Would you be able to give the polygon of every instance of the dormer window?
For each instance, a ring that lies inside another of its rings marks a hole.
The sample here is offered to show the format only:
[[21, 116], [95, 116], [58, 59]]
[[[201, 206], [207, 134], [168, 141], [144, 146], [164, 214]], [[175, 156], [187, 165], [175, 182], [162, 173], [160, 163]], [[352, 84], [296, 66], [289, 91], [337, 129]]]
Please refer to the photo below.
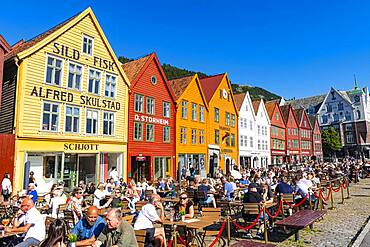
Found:
[[332, 91], [331, 90], [332, 100], [335, 100], [336, 99], [335, 94], [335, 93], [336, 92]]
[[86, 35], [83, 35], [82, 52], [85, 54], [92, 56], [93, 54], [93, 40], [95, 40], [91, 37]]

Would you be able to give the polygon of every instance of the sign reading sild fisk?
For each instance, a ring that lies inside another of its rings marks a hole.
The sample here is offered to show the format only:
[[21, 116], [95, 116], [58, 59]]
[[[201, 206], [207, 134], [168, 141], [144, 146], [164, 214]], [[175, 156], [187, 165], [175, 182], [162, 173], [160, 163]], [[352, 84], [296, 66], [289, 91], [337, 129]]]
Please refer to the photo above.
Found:
[[[58, 100], [59, 101], [71, 103], [74, 101], [75, 96], [73, 93], [61, 90], [58, 90], [40, 87], [34, 86], [30, 95], [33, 96], [48, 99]], [[84, 95], [80, 95], [80, 102], [78, 102], [82, 105], [90, 106], [102, 108], [113, 110], [120, 110], [120, 103], [105, 99], [102, 99], [94, 97]]]

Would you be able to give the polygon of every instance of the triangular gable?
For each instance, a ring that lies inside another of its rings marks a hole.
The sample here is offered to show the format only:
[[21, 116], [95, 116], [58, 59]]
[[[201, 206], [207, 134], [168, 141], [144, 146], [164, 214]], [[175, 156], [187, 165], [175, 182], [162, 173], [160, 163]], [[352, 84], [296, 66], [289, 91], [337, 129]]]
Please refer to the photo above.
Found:
[[[155, 61], [154, 62], [157, 67], [169, 93], [173, 102], [176, 102], [176, 98], [169, 83], [161, 65], [155, 52], [152, 52], [148, 57], [146, 56], [143, 58], [141, 58], [145, 60], [144, 61], [143, 65], [137, 68], [139, 70], [136, 74], [136, 75], [131, 81], [131, 85], [130, 89], [133, 89], [136, 85], [141, 77], [144, 73], [150, 64], [151, 61]], [[128, 63], [132, 63], [135, 61], [132, 61]], [[125, 65], [121, 66], [124, 67], [124, 66]]]
[[292, 115], [298, 127], [299, 127], [299, 121], [297, 119], [296, 114], [295, 116], [294, 111], [291, 105], [290, 104], [288, 105], [281, 106], [282, 109], [287, 108], [287, 112], [288, 113], [283, 113], [284, 115], [287, 114], [285, 115], [287, 116], [284, 116], [284, 120], [286, 126], [287, 124], [289, 119], [289, 115]]
[[299, 126], [302, 126], [304, 118], [305, 119], [306, 119], [307, 122], [311, 129], [312, 129], [312, 126], [309, 120], [308, 115], [304, 109], [302, 112], [302, 114], [301, 121]]
[[120, 65], [120, 63], [115, 54], [109, 43], [92, 10], [90, 7], [89, 7], [82, 12], [70, 18], [66, 21], [62, 23], [42, 34], [38, 36], [34, 39], [18, 47], [17, 51], [7, 57], [10, 58], [16, 56], [21, 60], [26, 58], [44, 47], [60, 36], [74, 26], [86, 17], [89, 16], [91, 17], [92, 21], [101, 37], [113, 60], [114, 61], [119, 72], [124, 79], [125, 83], [130, 86], [129, 80], [128, 79]]
[[249, 92], [246, 92], [243, 104], [246, 100], [246, 102], [249, 106], [250, 111], [251, 110], [254, 120], [255, 122], [256, 120], [256, 114], [254, 110], [251, 98]]
[[3, 37], [0, 33], [0, 47], [2, 47], [2, 48], [5, 52], [6, 53], [10, 51], [11, 49], [11, 47]]
[[218, 92], [219, 88], [221, 83], [224, 78], [226, 79], [226, 82], [228, 86], [230, 94], [231, 94], [231, 98], [234, 108], [236, 115], [239, 116], [239, 111], [235, 102], [234, 96], [230, 81], [229, 81], [227, 73], [225, 72], [223, 77], [220, 81], [214, 93], [213, 94], [211, 100], [214, 96], [216, 91]]
[[262, 109], [264, 115], [267, 120], [269, 125], [271, 124], [271, 122], [267, 111], [265, 105], [264, 101], [261, 99], [260, 102], [258, 110], [256, 114], [257, 114], [261, 111], [259, 110]]
[[322, 103], [317, 112], [320, 112], [325, 105], [326, 107], [326, 102], [328, 98], [331, 93], [331, 92], [333, 89], [336, 93], [338, 95], [345, 101], [353, 108], [354, 108], [352, 104], [352, 102], [351, 102], [342, 95], [339, 91], [332, 87], [331, 88], [326, 95]]

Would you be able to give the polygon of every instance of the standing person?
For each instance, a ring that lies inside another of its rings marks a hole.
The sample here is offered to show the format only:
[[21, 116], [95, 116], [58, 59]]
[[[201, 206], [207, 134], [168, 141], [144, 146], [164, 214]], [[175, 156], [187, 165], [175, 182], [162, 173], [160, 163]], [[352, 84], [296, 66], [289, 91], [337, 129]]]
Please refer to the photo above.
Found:
[[30, 196], [28, 197], [32, 199], [34, 203], [36, 203], [38, 195], [38, 194], [35, 188], [35, 184], [33, 183], [29, 183], [28, 188], [27, 195]]
[[109, 177], [113, 179], [113, 181], [115, 184], [115, 186], [117, 186], [119, 182], [119, 174], [116, 167], [112, 167], [112, 169], [109, 175]]
[[36, 179], [34, 176], [34, 172], [32, 171], [30, 171], [29, 176], [29, 183], [32, 183], [36, 185], [34, 186], [37, 186]]
[[60, 219], [57, 219], [53, 221], [49, 227], [48, 231], [48, 235], [46, 239], [38, 246], [43, 247], [51, 247], [49, 246], [65, 247], [67, 246], [64, 241], [65, 241], [67, 234], [67, 226], [64, 220]]
[[7, 202], [9, 199], [11, 195], [12, 191], [12, 187], [10, 179], [10, 177], [9, 173], [5, 173], [2, 182], [2, 193], [4, 201]]
[[93, 245], [96, 240], [106, 225], [105, 221], [104, 220], [100, 215], [99, 217], [99, 212], [98, 208], [94, 206], [90, 206], [88, 209], [86, 214], [81, 220], [77, 222], [76, 226], [72, 229], [72, 233], [77, 235], [78, 241], [76, 242], [76, 246], [89, 246]]
[[28, 247], [33, 245], [38, 246], [43, 239], [44, 241], [45, 235], [45, 223], [43, 218], [39, 211], [34, 207], [34, 201], [30, 198], [25, 198], [21, 203], [20, 210], [16, 213], [12, 227], [5, 227], [5, 232], [12, 233], [25, 233], [25, 237], [22, 239], [17, 239], [20, 243], [15, 247]]
[[101, 233], [98, 237], [96, 243], [95, 241], [94, 246], [99, 247], [99, 246], [110, 247], [116, 246], [121, 247], [134, 247], [138, 246], [138, 245], [133, 227], [129, 223], [122, 219], [121, 214], [121, 210], [117, 208], [108, 211], [106, 216], [106, 220], [107, 224]]

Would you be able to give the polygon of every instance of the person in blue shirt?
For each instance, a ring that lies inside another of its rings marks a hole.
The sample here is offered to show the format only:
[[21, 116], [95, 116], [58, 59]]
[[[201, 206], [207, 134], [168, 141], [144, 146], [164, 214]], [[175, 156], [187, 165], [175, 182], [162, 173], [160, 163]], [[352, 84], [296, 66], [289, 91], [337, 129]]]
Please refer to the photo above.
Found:
[[99, 235], [103, 230], [106, 225], [106, 223], [102, 217], [99, 214], [98, 208], [94, 206], [90, 206], [88, 209], [86, 214], [82, 219], [78, 221], [75, 227], [73, 228], [72, 233], [77, 235], [78, 239], [77, 243], [76, 241], [76, 246], [92, 246], [96, 240]]
[[233, 178], [229, 178], [227, 181], [225, 177], [222, 178], [222, 179], [224, 186], [224, 192], [225, 196], [228, 201], [231, 201], [234, 195], [234, 187], [232, 183], [233, 182], [234, 182]]
[[287, 183], [287, 179], [284, 175], [284, 177], [282, 177], [282, 181], [279, 183], [278, 184], [275, 189], [275, 195], [280, 194], [289, 194], [293, 193], [293, 189], [292, 186]]
[[35, 184], [33, 183], [29, 183], [28, 187], [27, 196], [32, 199], [34, 203], [36, 203], [38, 195], [38, 194], [35, 188]]

